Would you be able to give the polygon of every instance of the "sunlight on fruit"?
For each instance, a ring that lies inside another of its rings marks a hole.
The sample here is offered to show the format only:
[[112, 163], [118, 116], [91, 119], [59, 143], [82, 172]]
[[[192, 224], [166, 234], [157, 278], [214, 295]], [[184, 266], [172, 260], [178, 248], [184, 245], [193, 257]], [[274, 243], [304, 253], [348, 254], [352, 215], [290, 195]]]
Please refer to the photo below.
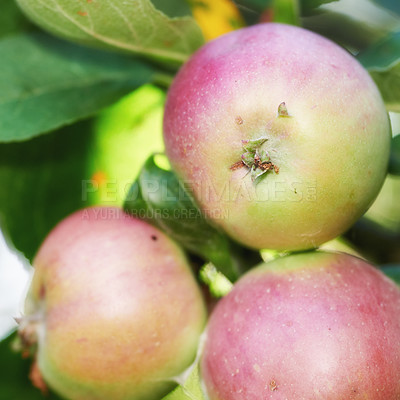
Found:
[[171, 167], [168, 159], [165, 154], [156, 154], [154, 158], [155, 165], [162, 169], [167, 171], [172, 169], [171, 168]]
[[130, 186], [137, 175], [146, 159], [154, 152], [163, 152], [164, 147], [162, 137], [162, 120], [165, 95], [164, 91], [153, 86], [147, 85], [137, 90], [100, 114], [95, 125], [96, 136], [93, 151], [93, 157], [89, 166], [91, 179], [83, 183], [83, 194], [90, 204], [122, 205]]
[[193, 15], [200, 27], [206, 40], [211, 40], [219, 36], [244, 26], [244, 22], [235, 4], [229, 0], [192, 0], [192, 9]]
[[260, 252], [261, 257], [264, 262], [269, 262], [274, 260], [275, 259], [285, 255], [286, 254], [275, 250], [267, 249], [261, 249]]
[[[343, 237], [338, 237], [331, 240], [321, 245], [318, 249], [320, 250], [338, 252], [342, 252], [347, 253], [361, 258], [365, 258], [354, 248], [354, 246]], [[279, 252], [275, 250], [267, 249], [262, 249], [260, 252], [263, 261], [267, 263], [272, 261], [283, 256], [289, 254], [284, 252]]]
[[362, 258], [364, 258], [354, 247], [352, 244], [345, 239], [341, 237], [339, 237], [320, 245], [319, 249], [326, 251], [330, 251], [346, 253]]

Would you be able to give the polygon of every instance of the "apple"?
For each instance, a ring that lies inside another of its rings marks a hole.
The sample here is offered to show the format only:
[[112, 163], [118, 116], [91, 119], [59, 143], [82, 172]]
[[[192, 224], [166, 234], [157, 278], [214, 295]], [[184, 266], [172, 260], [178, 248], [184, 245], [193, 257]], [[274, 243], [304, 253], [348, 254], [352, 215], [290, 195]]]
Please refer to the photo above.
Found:
[[242, 277], [230, 293], [219, 302], [209, 321], [201, 363], [201, 373], [209, 400], [251, 400], [256, 399], [289, 400], [398, 400], [400, 395], [400, 289], [391, 280], [365, 261], [343, 253], [310, 252], [290, 255], [259, 266]]
[[21, 323], [20, 333], [24, 341], [37, 346], [37, 365], [44, 380], [51, 388], [62, 396], [71, 400], [145, 400], [158, 399], [173, 388], [176, 377], [192, 363], [195, 357], [199, 338], [205, 325], [206, 313], [202, 296], [183, 252], [172, 240], [153, 226], [124, 214], [119, 208], [95, 207], [78, 211], [61, 222], [48, 236], [40, 248], [34, 260], [35, 271], [26, 302], [26, 314]]
[[164, 117], [164, 137], [167, 155], [175, 171], [191, 192], [199, 206], [212, 223], [220, 227], [238, 242], [252, 248], [268, 248], [280, 250], [299, 250], [315, 247], [343, 233], [369, 208], [382, 186], [387, 170], [391, 133], [388, 115], [378, 89], [366, 71], [351, 54], [327, 39], [302, 28], [276, 23], [267, 23], [241, 29], [225, 35], [203, 46], [181, 69], [169, 90]]

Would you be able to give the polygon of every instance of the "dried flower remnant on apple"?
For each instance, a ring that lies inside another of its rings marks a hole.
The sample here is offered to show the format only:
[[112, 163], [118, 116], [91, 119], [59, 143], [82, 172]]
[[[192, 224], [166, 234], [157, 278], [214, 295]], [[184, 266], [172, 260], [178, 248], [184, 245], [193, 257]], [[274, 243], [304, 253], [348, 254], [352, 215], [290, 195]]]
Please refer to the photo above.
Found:
[[253, 182], [259, 177], [263, 175], [269, 171], [273, 171], [278, 174], [279, 172], [279, 167], [272, 162], [270, 157], [267, 151], [261, 147], [269, 138], [262, 137], [257, 139], [251, 140], [243, 140], [242, 144], [244, 152], [241, 157], [241, 161], [239, 161], [230, 166], [230, 169], [233, 171], [238, 169], [242, 167], [247, 167], [251, 174], [251, 178]]
[[[251, 173], [251, 178], [254, 183], [258, 177], [262, 176], [269, 171], [274, 171], [277, 175], [279, 172], [279, 167], [271, 161], [271, 159], [268, 153], [265, 149], [261, 149], [261, 147], [269, 138], [264, 137], [252, 140], [242, 140], [243, 150], [246, 152], [242, 154], [241, 160], [231, 165], [230, 169], [234, 171], [245, 166], [248, 168]], [[285, 102], [282, 102], [278, 108], [278, 117], [289, 117], [289, 115]], [[239, 115], [235, 120], [238, 125], [242, 125], [244, 121]]]
[[283, 102], [279, 105], [278, 110], [278, 117], [290, 117], [289, 113], [288, 112], [288, 108], [287, 110], [286, 104], [287, 103]]

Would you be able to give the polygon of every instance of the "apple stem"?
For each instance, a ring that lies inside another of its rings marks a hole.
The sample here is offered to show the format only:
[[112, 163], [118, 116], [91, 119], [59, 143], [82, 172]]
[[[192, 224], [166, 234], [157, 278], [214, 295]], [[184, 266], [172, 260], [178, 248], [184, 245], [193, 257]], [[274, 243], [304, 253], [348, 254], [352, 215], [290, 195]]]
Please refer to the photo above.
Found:
[[278, 107], [278, 117], [289, 117], [289, 115], [287, 107], [285, 102], [282, 102]]

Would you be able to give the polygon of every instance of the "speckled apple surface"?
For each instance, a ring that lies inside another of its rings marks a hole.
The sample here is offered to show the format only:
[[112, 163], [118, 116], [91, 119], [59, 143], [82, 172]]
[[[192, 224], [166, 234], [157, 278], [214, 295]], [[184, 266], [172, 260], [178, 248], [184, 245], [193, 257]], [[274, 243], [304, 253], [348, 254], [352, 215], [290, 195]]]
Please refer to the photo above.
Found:
[[[167, 154], [173, 167], [182, 180], [186, 181], [199, 205], [209, 216], [213, 223], [221, 227], [233, 238], [249, 247], [288, 250], [311, 248], [339, 235], [360, 217], [372, 203], [381, 188], [386, 173], [391, 135], [389, 119], [379, 92], [366, 70], [346, 51], [327, 39], [301, 28], [281, 24], [270, 23], [257, 25], [232, 32], [206, 44], [182, 67], [169, 91], [164, 118], [164, 136]], [[262, 147], [268, 151], [273, 163], [279, 167], [279, 173], [269, 172], [253, 183], [246, 167], [232, 171], [229, 167], [242, 159], [242, 140], [253, 140], [262, 137], [269, 139]], [[290, 117], [278, 116], [278, 107], [284, 101]]]
[[122, 399], [137, 400], [158, 399], [174, 386], [172, 378], [182, 372], [195, 358], [199, 336], [205, 324], [206, 314], [201, 294], [181, 249], [159, 230], [142, 221], [129, 217], [117, 208], [90, 208], [79, 211], [62, 221], [49, 235], [42, 245], [34, 261], [35, 273], [26, 304], [26, 314], [36, 314], [42, 319], [37, 328], [38, 342], [37, 358], [40, 371], [50, 387], [63, 396], [72, 400]]
[[392, 281], [363, 260], [344, 254], [313, 252], [284, 257], [258, 267], [239, 280], [232, 291], [219, 303], [211, 316], [207, 330], [207, 337], [201, 363], [201, 372], [210, 400], [399, 400], [400, 393], [400, 290]]

